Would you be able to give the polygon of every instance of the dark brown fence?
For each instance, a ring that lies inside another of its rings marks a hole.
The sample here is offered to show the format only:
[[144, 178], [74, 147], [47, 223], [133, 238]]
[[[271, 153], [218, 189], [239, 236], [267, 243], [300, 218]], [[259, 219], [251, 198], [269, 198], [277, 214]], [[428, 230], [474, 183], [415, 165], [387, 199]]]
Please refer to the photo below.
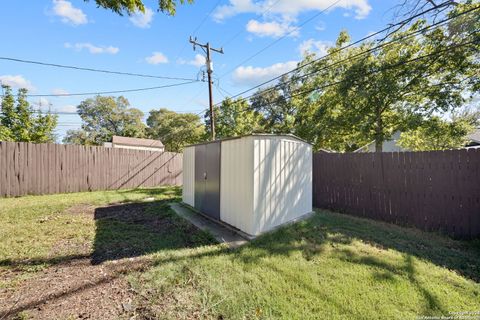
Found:
[[87, 191], [143, 187], [151, 187], [163, 185], [182, 185], [182, 154], [98, 147], [54, 144], [43, 144], [0, 142], [0, 196], [15, 196]]
[[454, 150], [450, 151], [383, 153], [350, 153], [346, 154], [318, 153], [314, 155], [313, 168], [313, 202], [316, 207], [330, 209], [359, 216], [418, 228], [429, 231], [440, 231], [459, 238], [471, 238], [480, 236], [480, 150]]

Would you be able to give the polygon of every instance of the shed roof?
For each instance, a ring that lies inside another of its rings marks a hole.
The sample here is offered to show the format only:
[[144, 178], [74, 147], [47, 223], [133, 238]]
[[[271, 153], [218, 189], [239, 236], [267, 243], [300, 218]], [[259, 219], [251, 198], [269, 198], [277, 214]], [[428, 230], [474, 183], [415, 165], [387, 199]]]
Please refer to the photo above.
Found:
[[256, 136], [279, 137], [281, 137], [292, 138], [307, 144], [312, 144], [307, 141], [300, 138], [292, 134], [280, 134], [260, 133], [251, 133], [253, 134], [249, 134], [232, 137], [225, 138], [219, 139], [212, 141], [208, 141], [200, 143], [189, 145], [185, 147], [188, 147], [207, 144], [212, 143], [216, 143], [218, 142], [231, 140], [245, 138], [243, 137]]
[[113, 136], [112, 138], [112, 142], [113, 144], [117, 144], [133, 146], [151, 147], [156, 148], [162, 148], [164, 147], [163, 143], [159, 140], [148, 139], [136, 138], [117, 136]]

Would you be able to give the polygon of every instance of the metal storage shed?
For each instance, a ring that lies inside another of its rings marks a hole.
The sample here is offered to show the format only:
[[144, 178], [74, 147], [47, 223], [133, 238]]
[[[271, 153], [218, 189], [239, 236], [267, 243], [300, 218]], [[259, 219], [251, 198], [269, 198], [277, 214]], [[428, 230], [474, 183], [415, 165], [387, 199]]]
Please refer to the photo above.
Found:
[[255, 134], [199, 144], [186, 147], [184, 151], [183, 170], [183, 202], [212, 218], [226, 223], [250, 235], [258, 235], [284, 223], [294, 220], [312, 211], [312, 149], [310, 144], [292, 135], [277, 135]]

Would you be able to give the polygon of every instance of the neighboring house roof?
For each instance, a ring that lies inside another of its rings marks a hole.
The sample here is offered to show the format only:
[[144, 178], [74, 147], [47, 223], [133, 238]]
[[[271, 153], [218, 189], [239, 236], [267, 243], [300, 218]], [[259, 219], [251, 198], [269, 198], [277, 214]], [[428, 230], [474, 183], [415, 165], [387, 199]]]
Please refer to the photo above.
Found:
[[[401, 133], [402, 132], [398, 130], [392, 134], [391, 138], [383, 142], [383, 152], [389, 152], [408, 151], [408, 150], [401, 147], [396, 143], [400, 139]], [[354, 151], [353, 150], [354, 153], [367, 152], [373, 152], [375, 148], [375, 141], [373, 141], [361, 147]]]
[[467, 136], [467, 137], [471, 142], [478, 143], [480, 144], [480, 128], [477, 128], [474, 132], [468, 135]]
[[132, 146], [153, 147], [154, 148], [162, 148], [164, 147], [163, 143], [159, 140], [148, 139], [136, 138], [117, 136], [113, 136], [112, 139], [112, 143], [115, 144], [125, 145]]

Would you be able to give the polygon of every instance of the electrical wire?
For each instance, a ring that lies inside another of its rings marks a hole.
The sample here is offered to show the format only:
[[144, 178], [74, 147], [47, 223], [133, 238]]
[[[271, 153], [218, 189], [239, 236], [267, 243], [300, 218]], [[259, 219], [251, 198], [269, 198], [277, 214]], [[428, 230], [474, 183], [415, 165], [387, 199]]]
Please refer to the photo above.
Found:
[[27, 95], [27, 97], [58, 97], [81, 96], [100, 95], [107, 94], [128, 93], [155, 90], [165, 88], [175, 87], [190, 84], [198, 82], [196, 81], [190, 81], [186, 82], [180, 83], [160, 86], [141, 88], [121, 90], [92, 92], [78, 93], [51, 94], [35, 94]]
[[[391, 28], [396, 26], [403, 25], [407, 22], [419, 17], [423, 16], [428, 13], [435, 10], [440, 7], [451, 4], [451, 0], [449, 0], [442, 3], [435, 7], [430, 8], [401, 21], [394, 24], [391, 24], [387, 27], [383, 29], [376, 32], [370, 34], [362, 38], [328, 54], [310, 62], [306, 64], [296, 68], [273, 79], [269, 80], [267, 83], [279, 78], [284, 75], [291, 73], [300, 69], [306, 66], [328, 57], [341, 51], [351, 47], [357, 44], [366, 40], [374, 37], [386, 31], [391, 30]], [[242, 62], [224, 74], [223, 76], [230, 73], [245, 62]], [[256, 53], [256, 55], [266, 50], [268, 46]], [[270, 46], [276, 43], [271, 43]], [[386, 36], [387, 38], [390, 34]]]
[[[391, 69], [410, 63], [422, 60], [454, 49], [466, 46], [472, 44], [479, 42], [477, 41], [471, 41], [469, 42], [465, 42], [455, 45], [451, 45], [441, 50], [424, 55], [416, 57], [411, 59], [377, 69], [362, 75], [364, 77]], [[311, 93], [317, 91], [343, 83], [347, 81], [352, 81], [352, 79], [345, 79], [321, 86], [310, 89], [304, 90], [296, 90], [286, 98], [290, 99], [299, 95]], [[246, 101], [256, 95], [254, 94], [240, 99], [243, 101]], [[240, 113], [246, 112], [253, 111], [253, 108], [250, 107]], [[479, 31], [478, 30], [468, 34], [471, 35], [476, 34], [474, 33]], [[219, 106], [222, 102], [215, 104], [215, 106]], [[272, 105], [273, 103], [272, 101], [271, 103], [267, 103], [267, 105]], [[208, 109], [204, 109], [204, 112], [208, 111]]]
[[[466, 42], [455, 45], [449, 46], [442, 50], [437, 51], [432, 53], [417, 57], [398, 63], [387, 66], [374, 70], [362, 75], [364, 77], [391, 69], [410, 63], [418, 61], [446, 52], [450, 51], [450, 50], [462, 47], [472, 44], [477, 43], [477, 41], [469, 41], [471, 42]], [[319, 91], [326, 88], [341, 84], [347, 81], [352, 81], [352, 79], [344, 79], [321, 86], [306, 90], [302, 90], [294, 91], [294, 94], [290, 94], [287, 98], [290, 99], [297, 96], [302, 94], [311, 93], [315, 91]], [[241, 99], [243, 100], [247, 100], [256, 95], [254, 94], [249, 96]], [[367, 79], [359, 84], [366, 83]], [[247, 111], [252, 111], [250, 110], [244, 110]], [[272, 103], [267, 104], [271, 105]]]
[[66, 65], [50, 63], [37, 61], [20, 59], [16, 58], [6, 57], [1, 57], [0, 55], [0, 60], [10, 61], [15, 62], [45, 66], [52, 67], [68, 69], [84, 71], [101, 73], [121, 75], [147, 78], [164, 79], [170, 80], [189, 81], [193, 81], [197, 82], [201, 80], [196, 79], [177, 77], [163, 76], [126, 72], [108, 70], [74, 66], [70, 65]]
[[342, 0], [336, 0], [331, 4], [324, 9], [320, 11], [294, 28], [281, 37], [275, 40], [252, 55], [243, 60], [238, 64], [220, 76], [219, 78], [223, 78], [226, 75], [232, 72], [237, 68], [247, 62], [248, 62], [268, 49], [298, 30], [305, 25], [330, 9], [341, 1]]
[[[377, 46], [364, 51], [358, 53], [354, 55], [331, 64], [309, 73], [302, 75], [294, 80], [302, 79], [319, 72], [330, 68], [341, 63], [346, 62], [358, 57], [375, 51], [379, 49], [387, 46], [393, 43], [413, 37], [435, 27], [437, 28], [453, 19], [480, 9], [480, 5], [479, 7], [472, 8], [455, 16], [437, 22], [424, 28], [415, 31], [398, 38], [392, 40], [388, 42], [385, 42]], [[354, 44], [350, 44], [320, 58], [313, 60], [290, 71], [284, 73], [271, 79], [238, 93], [229, 98], [235, 98], [240, 96], [255, 89], [259, 88], [269, 83], [279, 79], [286, 75], [290, 74], [316, 62], [323, 60], [332, 55], [352, 46]], [[264, 91], [269, 91], [274, 89], [278, 87], [278, 85], [267, 89]]]
[[[193, 31], [191, 34], [193, 37], [197, 31], [201, 28], [208, 18], [209, 17], [210, 17], [213, 12], [218, 6], [222, 0], [218, 0], [216, 3], [209, 12], [201, 21]], [[185, 43], [178, 54], [176, 56], [174, 60], [175, 61], [182, 55], [186, 48], [189, 43], [187, 42], [185, 42]]]
[[[234, 40], [241, 34], [246, 31], [244, 30], [246, 29], [242, 28], [233, 36], [224, 42], [222, 43], [221, 47], [225, 47], [226, 45], [230, 43]], [[277, 4], [282, 0], [277, 0], [259, 15], [263, 15], [262, 16], [266, 14]]]

